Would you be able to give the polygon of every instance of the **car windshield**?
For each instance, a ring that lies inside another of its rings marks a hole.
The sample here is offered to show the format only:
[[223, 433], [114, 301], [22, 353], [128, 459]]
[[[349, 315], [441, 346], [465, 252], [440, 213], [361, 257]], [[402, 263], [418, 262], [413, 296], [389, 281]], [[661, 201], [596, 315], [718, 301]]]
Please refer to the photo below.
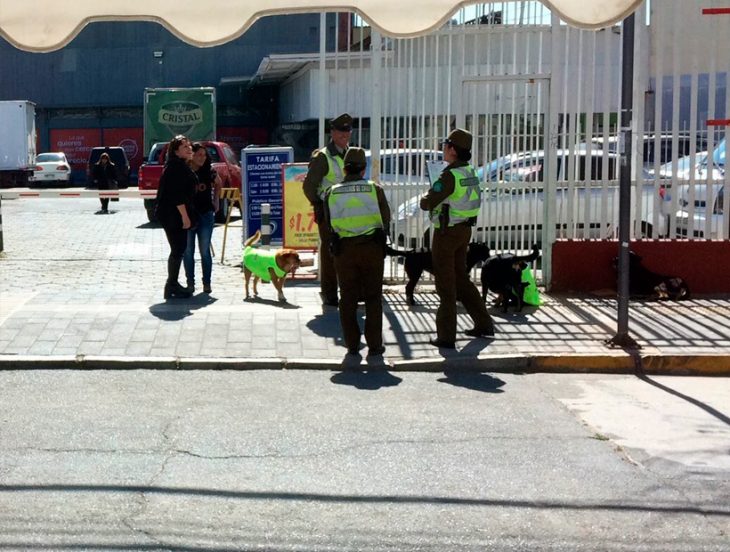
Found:
[[49, 162], [63, 162], [64, 158], [63, 154], [59, 153], [45, 153], [43, 154], [39, 154], [36, 158], [36, 163]]
[[160, 142], [153, 144], [148, 157], [148, 163], [153, 164], [158, 162], [158, 158], [161, 152], [161, 150], [167, 146], [167, 142]]

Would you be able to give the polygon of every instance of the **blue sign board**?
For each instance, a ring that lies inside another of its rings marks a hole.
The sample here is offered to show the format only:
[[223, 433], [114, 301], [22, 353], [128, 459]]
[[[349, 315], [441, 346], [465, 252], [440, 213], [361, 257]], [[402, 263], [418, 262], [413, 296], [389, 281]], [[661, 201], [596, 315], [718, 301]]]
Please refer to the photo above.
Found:
[[293, 162], [293, 147], [275, 147], [249, 147], [241, 150], [242, 177], [244, 211], [243, 238], [245, 240], [261, 228], [261, 204], [266, 203], [271, 204], [271, 211], [270, 220], [272, 241], [283, 242], [283, 226], [282, 164]]

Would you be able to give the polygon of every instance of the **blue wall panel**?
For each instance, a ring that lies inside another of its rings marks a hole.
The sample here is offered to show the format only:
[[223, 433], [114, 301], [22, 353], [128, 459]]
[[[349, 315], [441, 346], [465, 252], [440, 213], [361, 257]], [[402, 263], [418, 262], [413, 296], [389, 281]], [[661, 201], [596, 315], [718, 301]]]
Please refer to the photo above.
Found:
[[[266, 17], [259, 20], [241, 37], [224, 45], [210, 48], [198, 48], [184, 43], [159, 24], [148, 22], [107, 22], [90, 24], [67, 46], [59, 51], [41, 54], [21, 51], [0, 38], [0, 99], [29, 99], [43, 108], [106, 106], [141, 106], [143, 89], [149, 87], [217, 86], [223, 77], [253, 75], [264, 57], [269, 54], [317, 52], [319, 47], [319, 13]], [[240, 103], [240, 93], [233, 87], [219, 87], [219, 105]], [[161, 60], [152, 56], [155, 50], [164, 52]], [[328, 26], [334, 27], [334, 15], [329, 15]]]

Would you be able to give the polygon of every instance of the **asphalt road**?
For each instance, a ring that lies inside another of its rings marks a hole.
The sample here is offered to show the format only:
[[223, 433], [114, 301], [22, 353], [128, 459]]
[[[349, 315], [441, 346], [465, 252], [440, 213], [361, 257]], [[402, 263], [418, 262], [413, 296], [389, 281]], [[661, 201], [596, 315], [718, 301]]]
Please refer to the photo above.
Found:
[[277, 371], [100, 371], [0, 371], [0, 550], [173, 550], [196, 551], [261, 550], [352, 551], [371, 550], [728, 551], [730, 541], [730, 383], [728, 379], [567, 375], [468, 375]]

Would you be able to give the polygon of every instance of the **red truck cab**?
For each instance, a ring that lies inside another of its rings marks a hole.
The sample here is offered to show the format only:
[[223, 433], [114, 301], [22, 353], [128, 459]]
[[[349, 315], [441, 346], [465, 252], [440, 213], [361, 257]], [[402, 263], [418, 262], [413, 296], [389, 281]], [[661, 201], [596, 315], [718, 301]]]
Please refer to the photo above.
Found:
[[[207, 149], [213, 166], [221, 180], [223, 188], [237, 188], [241, 191], [241, 169], [237, 156], [227, 143], [212, 141], [200, 141]], [[140, 166], [138, 173], [138, 190], [157, 190], [167, 154], [167, 142], [154, 143], [146, 162]], [[145, 198], [144, 202], [149, 222], [155, 221], [155, 214], [156, 198], [149, 199]], [[216, 217], [218, 222], [224, 221], [228, 206], [226, 201], [221, 199], [221, 208]]]

